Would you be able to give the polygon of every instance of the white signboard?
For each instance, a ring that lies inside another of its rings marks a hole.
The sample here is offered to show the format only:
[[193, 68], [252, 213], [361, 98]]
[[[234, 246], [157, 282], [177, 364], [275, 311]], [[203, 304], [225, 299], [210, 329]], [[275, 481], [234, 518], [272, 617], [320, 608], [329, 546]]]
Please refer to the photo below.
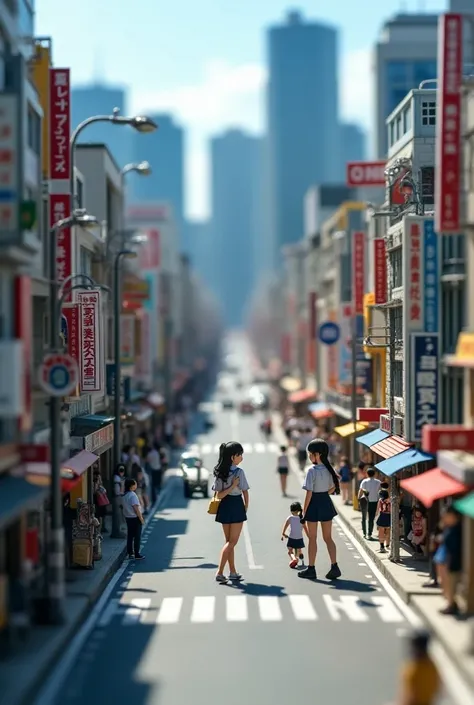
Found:
[[18, 117], [18, 100], [17, 96], [2, 93], [0, 97], [0, 231], [8, 232], [17, 231], [19, 223], [19, 198], [18, 187], [19, 157], [17, 149], [18, 131], [19, 122]]
[[101, 292], [97, 290], [75, 292], [75, 300], [82, 305], [80, 311], [81, 319], [82, 341], [79, 364], [81, 392], [85, 394], [102, 391], [103, 383], [100, 328], [101, 316]]

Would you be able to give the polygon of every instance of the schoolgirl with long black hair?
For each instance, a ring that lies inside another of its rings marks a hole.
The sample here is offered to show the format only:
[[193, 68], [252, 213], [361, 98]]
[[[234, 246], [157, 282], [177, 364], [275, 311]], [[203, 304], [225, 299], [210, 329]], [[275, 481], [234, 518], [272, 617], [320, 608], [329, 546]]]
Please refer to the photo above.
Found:
[[[216, 581], [220, 583], [226, 583], [229, 581], [240, 581], [244, 578], [237, 572], [235, 564], [235, 548], [239, 540], [243, 525], [246, 520], [249, 500], [249, 486], [244, 471], [239, 466], [243, 458], [243, 446], [237, 442], [221, 443], [219, 451], [219, 459], [214, 471], [215, 481], [212, 489], [219, 501], [219, 505], [215, 521], [222, 524], [225, 538], [225, 543], [221, 551], [218, 569], [216, 575]], [[229, 579], [223, 574], [227, 563], [229, 564], [230, 572]]]
[[317, 529], [320, 522], [323, 538], [326, 544], [331, 562], [331, 567], [325, 578], [329, 580], [334, 580], [342, 575], [337, 563], [336, 546], [332, 537], [332, 520], [337, 514], [330, 496], [330, 494], [340, 494], [339, 479], [328, 458], [329, 452], [328, 444], [323, 439], [314, 439], [307, 445], [307, 452], [312, 465], [307, 472], [303, 488], [306, 492], [303, 511], [303, 516], [308, 532], [308, 568], [298, 573], [299, 577], [309, 579], [316, 579]]

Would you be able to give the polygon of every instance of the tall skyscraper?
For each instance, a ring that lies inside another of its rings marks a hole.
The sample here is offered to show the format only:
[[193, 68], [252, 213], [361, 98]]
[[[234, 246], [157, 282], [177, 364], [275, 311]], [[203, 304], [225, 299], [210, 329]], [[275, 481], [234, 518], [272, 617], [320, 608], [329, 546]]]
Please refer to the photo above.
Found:
[[268, 124], [269, 193], [270, 223], [275, 239], [274, 245], [277, 252], [282, 245], [298, 241], [303, 235], [304, 196], [310, 186], [325, 183], [338, 183], [342, 177], [341, 169], [337, 61], [337, 31], [332, 27], [316, 22], [304, 22], [298, 13], [293, 12], [288, 15], [286, 24], [270, 28], [268, 35], [268, 57], [269, 71], [267, 116]]
[[[122, 115], [127, 115], [126, 93], [124, 88], [119, 86], [110, 86], [98, 82], [86, 86], [74, 87], [72, 91], [72, 103], [71, 108], [73, 128], [89, 117], [97, 115], [111, 115], [115, 107], [119, 108]], [[107, 145], [119, 168], [121, 168], [131, 161], [132, 147], [132, 132], [131, 128], [116, 126], [106, 122], [98, 122], [87, 127], [79, 138], [79, 143], [102, 143]]]
[[211, 188], [212, 210], [212, 271], [210, 284], [218, 295], [222, 305], [225, 318], [228, 325], [237, 326], [241, 324], [245, 306], [254, 286], [254, 248], [259, 236], [260, 218], [259, 213], [262, 207], [262, 201], [260, 193], [260, 166], [262, 154], [262, 139], [237, 130], [231, 130], [211, 140]]
[[[398, 14], [382, 26], [379, 39], [375, 46], [373, 58], [374, 86], [374, 143], [372, 149], [372, 157], [384, 159], [387, 153], [388, 141], [385, 120], [411, 89], [418, 88], [423, 81], [437, 79], [438, 14]], [[473, 6], [472, 0], [449, 0], [448, 11], [464, 14], [472, 14]], [[470, 46], [466, 41], [465, 52], [465, 64], [472, 64], [473, 60]], [[437, 84], [432, 83], [428, 86], [432, 88]], [[469, 32], [465, 34], [467, 41]]]
[[190, 255], [184, 224], [184, 144], [185, 140], [183, 128], [175, 122], [173, 116], [166, 114], [154, 114], [149, 116], [160, 126], [157, 131], [147, 134], [140, 134], [136, 133], [133, 137], [133, 161], [138, 162], [146, 160], [150, 162], [152, 169], [152, 174], [146, 177], [131, 173], [129, 181], [131, 194], [134, 200], [141, 202], [150, 201], [157, 201], [169, 202], [172, 206], [175, 218], [181, 232], [181, 238], [185, 251]]
[[357, 161], [363, 161], [366, 157], [366, 134], [362, 128], [359, 125], [351, 123], [343, 123], [341, 126], [341, 147], [342, 161], [344, 172], [346, 167], [346, 162]]

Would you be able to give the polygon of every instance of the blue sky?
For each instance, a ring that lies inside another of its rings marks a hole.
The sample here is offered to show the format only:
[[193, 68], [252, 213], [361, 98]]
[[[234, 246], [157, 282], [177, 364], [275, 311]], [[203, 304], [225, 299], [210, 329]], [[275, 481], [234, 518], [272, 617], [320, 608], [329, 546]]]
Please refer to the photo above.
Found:
[[190, 217], [202, 218], [208, 214], [208, 189], [207, 138], [230, 126], [241, 126], [253, 132], [261, 132], [264, 124], [263, 99], [266, 76], [266, 58], [265, 27], [281, 21], [288, 9], [298, 8], [309, 18], [324, 21], [340, 28], [340, 90], [342, 115], [346, 118], [357, 121], [370, 130], [371, 100], [370, 51], [384, 18], [405, 8], [438, 11], [446, 8], [444, 0], [411, 1], [391, 0], [334, 0], [325, 3], [303, 0], [293, 6], [280, 0], [140, 0], [132, 3], [114, 0], [83, 0], [74, 4], [63, 0], [37, 0], [36, 36], [51, 36], [53, 40], [53, 59], [55, 66], [71, 66], [73, 83], [85, 83], [100, 75], [108, 82], [124, 84], [129, 90], [129, 111], [138, 112], [155, 109], [171, 110], [188, 130], [187, 175], [187, 210]]

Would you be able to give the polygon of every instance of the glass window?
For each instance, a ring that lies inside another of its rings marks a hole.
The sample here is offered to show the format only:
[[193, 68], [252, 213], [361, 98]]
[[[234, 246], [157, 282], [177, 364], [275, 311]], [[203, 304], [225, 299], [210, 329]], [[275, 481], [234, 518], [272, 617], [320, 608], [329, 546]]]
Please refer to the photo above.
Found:
[[20, 36], [25, 37], [32, 37], [34, 33], [34, 12], [33, 3], [29, 0], [20, 0], [19, 5], [19, 32]]
[[77, 204], [78, 208], [83, 208], [84, 191], [83, 186], [83, 182], [79, 179], [76, 178], [76, 194]]
[[441, 423], [446, 424], [462, 424], [464, 411], [463, 409], [464, 399], [464, 370], [460, 368], [448, 367], [441, 377], [442, 395]]
[[[421, 82], [428, 80], [437, 79], [437, 62], [434, 60], [430, 61], [417, 61], [413, 63], [413, 80], [416, 88], [418, 88]], [[430, 88], [431, 87], [435, 87], [435, 84], [431, 84]]]
[[396, 122], [396, 131], [397, 139], [401, 139], [404, 133], [403, 128], [403, 121], [402, 114], [401, 114], [397, 117]]
[[35, 154], [39, 155], [41, 150], [41, 118], [31, 106], [28, 106], [27, 115], [27, 136], [28, 146]]
[[424, 205], [430, 205], [434, 204], [435, 180], [435, 171], [434, 167], [430, 166], [426, 166], [420, 168], [421, 194], [422, 201]]
[[390, 375], [393, 372], [393, 392], [395, 397], [403, 397], [403, 361], [398, 360], [394, 362], [393, 370], [394, 371], [390, 371]]
[[436, 102], [429, 101], [424, 101], [421, 103], [422, 113], [422, 126], [436, 126]]
[[412, 107], [410, 103], [404, 110], [403, 114], [404, 132], [405, 133], [412, 129]]
[[402, 254], [402, 249], [401, 247], [389, 253], [390, 262], [391, 282], [391, 288], [395, 289], [403, 286]]
[[444, 354], [454, 354], [456, 347], [458, 336], [464, 327], [466, 310], [465, 299], [465, 285], [462, 283], [442, 282], [442, 289], [441, 325]]
[[386, 70], [387, 80], [389, 84], [406, 84], [409, 80], [409, 75], [410, 63], [405, 61], [389, 61], [386, 66]]

